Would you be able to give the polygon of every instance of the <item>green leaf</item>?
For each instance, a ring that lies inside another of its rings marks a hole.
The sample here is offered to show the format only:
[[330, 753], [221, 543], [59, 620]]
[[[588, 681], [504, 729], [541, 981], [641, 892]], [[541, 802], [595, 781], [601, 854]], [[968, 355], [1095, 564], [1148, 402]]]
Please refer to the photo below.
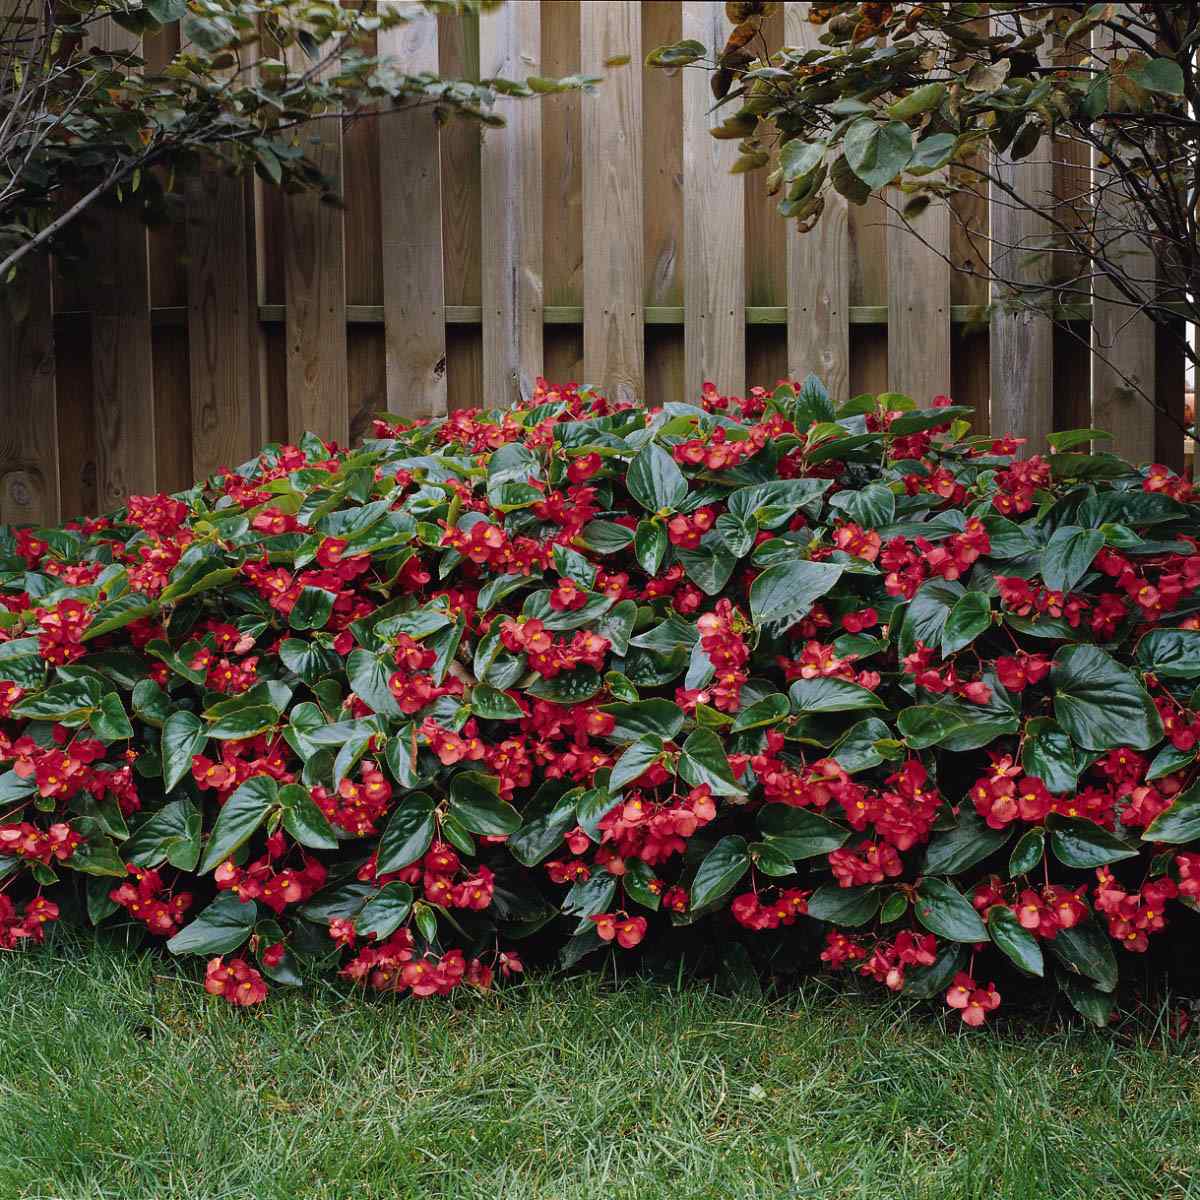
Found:
[[254, 834], [278, 799], [278, 784], [270, 776], [253, 776], [237, 788], [221, 808], [209, 837], [198, 871], [201, 875], [210, 872], [226, 860]]
[[625, 526], [609, 520], [593, 520], [584, 526], [580, 533], [581, 538], [589, 548], [598, 553], [605, 554], [617, 552], [626, 548], [634, 540], [634, 532]]
[[192, 712], [180, 710], [171, 714], [163, 725], [161, 737], [161, 755], [163, 766], [163, 787], [166, 792], [171, 792], [184, 777], [190, 773], [193, 755], [198, 754], [206, 744], [209, 735], [200, 719]]
[[960, 814], [958, 824], [953, 828], [935, 835], [927, 846], [921, 870], [925, 875], [956, 875], [986, 858], [1006, 844], [1011, 836], [1012, 828], [992, 829], [974, 810], [964, 809]]
[[837, 927], [859, 927], [874, 917], [883, 903], [884, 893], [878, 887], [870, 886], [843, 888], [831, 883], [820, 886], [810, 897], [808, 902], [807, 915], [815, 919], [827, 922]]
[[1052, 535], [1042, 555], [1041, 575], [1046, 585], [1050, 590], [1069, 592], [1087, 571], [1096, 555], [1104, 544], [1104, 536], [1099, 530], [1082, 528], [1078, 526], [1061, 526]]
[[626, 871], [620, 878], [627, 896], [637, 903], [653, 911], [658, 911], [660, 907], [662, 886], [650, 865], [640, 858], [631, 858], [626, 860]]
[[1086, 644], [1061, 648], [1055, 657], [1050, 679], [1054, 692], [1054, 709], [1056, 720], [1078, 745], [1087, 750], [1106, 751], [1123, 745], [1144, 751], [1153, 747], [1163, 738], [1162, 724], [1152, 700], [1131, 672], [1098, 647]]
[[890, 182], [909, 164], [913, 155], [911, 130], [899, 120], [881, 124], [866, 116], [851, 124], [843, 138], [843, 150], [846, 160], [854, 174], [873, 190], [881, 188]]
[[811, 810], [783, 804], [767, 804], [758, 812], [757, 823], [767, 842], [793, 861], [827, 854], [842, 847], [850, 836], [850, 830]]
[[584, 794], [583, 788], [569, 788], [559, 781], [548, 781], [522, 811], [522, 827], [506, 841], [506, 849], [522, 866], [533, 867], [540, 863], [553, 851], [562, 845], [563, 836], [577, 824], [576, 805]]
[[884, 703], [875, 693], [860, 685], [843, 679], [828, 677], [820, 677], [812, 679], [801, 679], [792, 684], [789, 690], [793, 711], [798, 715], [826, 712], [836, 712], [885, 707]]
[[735, 781], [720, 737], [712, 729], [696, 728], [684, 742], [678, 765], [678, 775], [693, 786], [707, 785], [714, 795], [744, 795], [743, 790]]
[[786, 523], [799, 509], [815, 521], [819, 513], [823, 497], [831, 485], [831, 480], [808, 479], [774, 480], [737, 489], [728, 496], [727, 505], [729, 513], [744, 521], [752, 519], [758, 528], [769, 530], [777, 528]]
[[759, 700], [740, 712], [730, 729], [730, 733], [737, 733], [746, 730], [776, 724], [790, 714], [791, 708], [788, 697], [779, 693], [774, 693]]
[[590, 666], [583, 666], [559, 674], [550, 679], [538, 678], [524, 690], [527, 695], [564, 705], [576, 705], [590, 699], [600, 690], [601, 678], [598, 672]]
[[1107, 830], [1089, 821], [1052, 813], [1047, 818], [1052, 852], [1065, 866], [1081, 869], [1090, 869], [1137, 856], [1139, 851]]
[[952, 610], [966, 590], [957, 581], [930, 580], [923, 583], [908, 605], [899, 634], [899, 649], [901, 656], [910, 655], [920, 642], [931, 648], [936, 648], [940, 645], [943, 631]]
[[635, 534], [635, 556], [639, 564], [648, 575], [653, 576], [657, 575], [666, 554], [668, 546], [668, 537], [665, 527], [658, 521], [643, 519], [638, 523]]
[[202, 911], [167, 942], [167, 948], [172, 954], [225, 955], [239, 948], [250, 936], [258, 917], [258, 905], [252, 901], [243, 903], [231, 892], [222, 892]]
[[1130, 74], [1134, 81], [1147, 91], [1158, 94], [1176, 97], [1184, 95], [1184, 76], [1182, 68], [1176, 60], [1165, 58], [1152, 58], [1135, 68]]
[[1041, 862], [1044, 854], [1045, 832], [1041, 827], [1027, 830], [1018, 841], [1009, 860], [1008, 873], [1010, 878], [1028, 874]]
[[185, 797], [170, 802], [141, 823], [122, 847], [122, 857], [127, 863], [148, 868], [156, 867], [167, 861], [182, 870], [193, 870], [200, 853], [201, 813], [190, 800]]
[[1061, 971], [1058, 976], [1060, 987], [1074, 1008], [1091, 1023], [1099, 1028], [1104, 1028], [1110, 1023], [1115, 1012], [1116, 1006], [1115, 998], [1111, 994], [1083, 982], [1073, 975]]
[[477, 716], [485, 719], [500, 720], [518, 720], [524, 715], [519, 705], [507, 694], [487, 684], [477, 684], [471, 691], [471, 710]]
[[1144, 831], [1142, 840], [1177, 845], [1185, 844], [1200, 839], [1200, 783], [1196, 783], [1176, 796], [1168, 808], [1161, 812]]
[[273, 706], [267, 705], [248, 704], [237, 709], [227, 712], [207, 728], [207, 735], [218, 740], [227, 740], [249, 738], [269, 730], [279, 722], [279, 713]]
[[957, 943], [946, 943], [940, 947], [934, 964], [928, 967], [916, 967], [908, 969], [905, 974], [904, 995], [914, 999], [927, 999], [940, 998], [949, 987], [955, 974], [962, 969], [967, 956], [967, 947]]
[[1071, 972], [1089, 978], [1104, 992], [1113, 992], [1118, 981], [1118, 968], [1110, 940], [1094, 919], [1069, 928], [1061, 929], [1048, 944], [1056, 959]]
[[958, 708], [943, 704], [913, 706], [900, 712], [897, 718], [897, 728], [909, 746], [914, 749], [923, 749], [943, 742], [968, 726], [968, 718]]
[[324, 677], [338, 672], [342, 666], [342, 660], [332, 649], [313, 642], [297, 639], [286, 639], [280, 644], [279, 656], [285, 667], [296, 674], [305, 682], [311, 684]]
[[1149, 632], [1138, 643], [1136, 654], [1138, 662], [1144, 670], [1153, 672], [1159, 676], [1169, 678], [1194, 679], [1200, 676], [1200, 630], [1168, 629], [1157, 629]]
[[338, 845], [337, 837], [329, 821], [313, 799], [308, 789], [294, 782], [279, 789], [278, 800], [281, 806], [283, 828], [301, 845], [314, 849], [336, 849]]
[[981, 918], [968, 900], [946, 880], [927, 876], [918, 884], [915, 911], [917, 918], [931, 933], [950, 941], [973, 943], [987, 941], [987, 931]]
[[105, 693], [101, 699], [99, 708], [91, 714], [89, 721], [92, 730], [98, 738], [108, 741], [115, 741], [132, 739], [134, 732], [120, 697], [116, 692]]
[[840, 579], [844, 569], [842, 565], [796, 560], [771, 566], [757, 576], [750, 588], [750, 608], [752, 617], [756, 625], [786, 628], [808, 614], [816, 600], [830, 591]]
[[673, 739], [684, 726], [685, 716], [676, 703], [662, 699], [652, 699], [631, 703], [616, 703], [601, 706], [601, 711], [613, 715], [616, 725], [609, 737], [620, 742], [629, 742], [648, 734], [667, 740]]
[[744, 838], [733, 835], [722, 838], [709, 852], [701, 863], [693, 880], [690, 894], [692, 910], [698, 910], [719, 899], [731, 891], [749, 868], [750, 860], [747, 844]]
[[388, 687], [388, 681], [392, 673], [392, 667], [384, 658], [362, 649], [355, 649], [348, 655], [346, 666], [351, 690], [375, 712], [388, 717], [399, 718], [403, 715]]
[[738, 559], [749, 553], [753, 546], [758, 528], [757, 523], [753, 518], [739, 518], [731, 513], [726, 512], [719, 515], [715, 523], [715, 528], [730, 553]]
[[376, 942], [383, 941], [402, 925], [412, 909], [413, 893], [411, 886], [401, 882], [394, 881], [385, 885], [365, 903], [355, 918], [355, 929], [359, 936], [364, 938], [374, 935]]
[[991, 602], [988, 595], [979, 591], [969, 591], [960, 597], [951, 610], [942, 629], [941, 640], [941, 652], [944, 657], [953, 654], [969, 645], [990, 627], [992, 620]]
[[656, 444], [651, 442], [635, 455], [629, 464], [626, 477], [626, 485], [630, 493], [644, 509], [652, 513], [662, 510], [675, 511], [688, 493], [688, 483], [672, 456]]
[[288, 622], [291, 628], [297, 630], [321, 629], [325, 626], [331, 615], [335, 597], [333, 593], [316, 587], [305, 586], [289, 614]]
[[1083, 765], [1070, 738], [1054, 723], [1045, 719], [1030, 720], [1026, 728], [1026, 736], [1021, 756], [1021, 765], [1026, 774], [1041, 780], [1050, 792], [1060, 794], [1074, 791]]
[[852, 774], [878, 765], [885, 761], [885, 756], [878, 744], [886, 741], [899, 748], [900, 743], [892, 741], [892, 732], [882, 720], [872, 717], [856, 723], [836, 746], [833, 757], [847, 772]]
[[608, 788], [612, 792], [618, 792], [626, 785], [640, 777], [663, 752], [663, 738], [653, 734], [646, 734], [630, 745], [612, 767]]
[[690, 579], [708, 596], [719, 595], [725, 587], [737, 565], [737, 559], [726, 547], [719, 535], [709, 533], [701, 546], [694, 549], [676, 548], [676, 556]]
[[1044, 973], [1044, 963], [1042, 951], [1036, 938], [1022, 926], [1013, 911], [1004, 905], [996, 904], [987, 911], [987, 929], [993, 943], [1023, 972], [1041, 978]]
[[434, 803], [430, 796], [422, 792], [414, 792], [405, 797], [393, 811], [379, 841], [376, 871], [378, 875], [384, 875], [403, 869], [420, 859], [429, 849], [435, 832]]
[[521, 826], [521, 816], [514, 807], [499, 798], [499, 780], [494, 776], [471, 771], [458, 773], [451, 782], [449, 812], [464, 828], [475, 834], [493, 836], [506, 836], [515, 832]]

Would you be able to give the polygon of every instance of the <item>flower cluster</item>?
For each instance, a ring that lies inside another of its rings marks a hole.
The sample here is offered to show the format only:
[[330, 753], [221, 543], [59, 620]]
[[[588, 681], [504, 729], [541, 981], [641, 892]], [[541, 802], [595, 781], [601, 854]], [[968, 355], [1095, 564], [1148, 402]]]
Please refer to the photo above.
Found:
[[336, 959], [342, 977], [381, 991], [423, 997], [492, 984], [558, 952], [568, 965], [602, 953], [659, 954], [739, 940], [772, 969], [847, 969], [907, 997], [940, 998], [969, 1025], [981, 1025], [1007, 994], [1045, 979], [1091, 1020], [1107, 1021], [1125, 952], [1193, 935], [1200, 885], [1200, 509], [1192, 485], [1159, 466], [1138, 470], [1108, 455], [1030, 454], [1017, 438], [977, 438], [947, 396], [925, 410], [897, 395], [834, 403], [813, 380], [657, 410], [546, 382], [511, 411], [465, 410], [422, 422], [376, 421], [369, 442], [349, 452], [308, 435], [178, 496], [131, 497], [125, 509], [57, 531], [0, 529], [0, 948], [37, 938], [58, 912], [54, 889], [79, 888], [67, 911], [164, 939], [172, 951], [207, 958], [206, 990], [244, 1006]]

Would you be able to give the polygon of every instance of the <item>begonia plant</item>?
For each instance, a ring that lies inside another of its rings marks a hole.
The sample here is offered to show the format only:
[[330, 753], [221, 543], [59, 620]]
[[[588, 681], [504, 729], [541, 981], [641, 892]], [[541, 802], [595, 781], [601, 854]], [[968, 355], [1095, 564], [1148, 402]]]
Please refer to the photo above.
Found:
[[690, 947], [730, 962], [856, 971], [899, 993], [944, 1000], [969, 1026], [983, 1023], [1016, 978], [1055, 980], [1076, 1009], [1099, 1024], [1111, 1018], [1121, 965], [1189, 923], [1200, 893], [1200, 506], [1187, 480], [1088, 449], [1096, 430], [1054, 434], [1047, 455], [1007, 437], [972, 437], [967, 410], [940, 396], [928, 409], [893, 393], [838, 404], [814, 380], [646, 408], [543, 382], [526, 405], [410, 423], [383, 418], [354, 450], [307, 436], [171, 496], [132, 497], [124, 510], [60, 528], [0, 531], [0, 945], [36, 940], [60, 913], [146, 932], [180, 955], [203, 955], [207, 991], [244, 1006], [324, 968], [379, 990], [429, 997], [521, 972], [532, 947], [569, 965], [602, 953], [640, 959]]

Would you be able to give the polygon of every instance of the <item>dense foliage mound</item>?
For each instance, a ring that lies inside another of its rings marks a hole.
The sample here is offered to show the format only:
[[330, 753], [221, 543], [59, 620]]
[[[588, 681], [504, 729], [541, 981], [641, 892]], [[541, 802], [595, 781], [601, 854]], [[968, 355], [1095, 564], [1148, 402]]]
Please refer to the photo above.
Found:
[[520, 411], [463, 411], [412, 428], [380, 421], [361, 448], [343, 452], [310, 435], [176, 496], [136, 497], [118, 514], [53, 530], [7, 530], [0, 541], [0, 871], [0, 941], [9, 949], [66, 910], [163, 936], [172, 952], [208, 956], [207, 990], [244, 1005], [323, 966], [378, 989], [431, 996], [519, 971], [528, 945], [573, 964], [592, 952], [722, 959], [735, 967], [852, 969], [917, 997], [941, 996], [974, 1026], [1000, 1003], [992, 978], [1053, 977], [1083, 1014], [1107, 1021], [1121, 964], [1172, 928], [1185, 936], [1200, 889], [1200, 692], [1200, 509], [1186, 480], [1085, 450], [1095, 431], [1055, 435], [1052, 454], [1019, 459], [1015, 440], [971, 437], [965, 411], [941, 397], [928, 410], [899, 395], [861, 396], [835, 408], [815, 381], [648, 410], [545, 384]]

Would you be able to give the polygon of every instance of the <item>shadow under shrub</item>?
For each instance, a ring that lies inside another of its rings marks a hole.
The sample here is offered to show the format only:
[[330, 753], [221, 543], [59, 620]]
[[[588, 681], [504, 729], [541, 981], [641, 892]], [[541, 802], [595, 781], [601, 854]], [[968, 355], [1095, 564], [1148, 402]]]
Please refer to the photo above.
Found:
[[970, 437], [966, 410], [941, 397], [927, 410], [898, 395], [860, 396], [836, 408], [814, 381], [650, 410], [547, 384], [515, 412], [461, 411], [414, 428], [381, 420], [361, 448], [341, 451], [310, 435], [175, 496], [135, 497], [113, 517], [0, 534], [0, 944], [12, 948], [68, 909], [96, 925], [145, 929], [177, 953], [205, 956], [207, 990], [243, 1005], [325, 969], [378, 989], [429, 996], [523, 971], [522, 954], [574, 965], [603, 952], [739, 975], [851, 969], [916, 998], [939, 998], [979, 1025], [1001, 1000], [1057, 988], [1091, 1021], [1109, 1021], [1122, 974], [1134, 993], [1146, 987], [1148, 950], [1187, 987], [1200, 875], [1200, 693], [1200, 509], [1186, 480], [1086, 450], [1092, 430], [1053, 435], [1053, 454], [1023, 458], [1015, 440]]

